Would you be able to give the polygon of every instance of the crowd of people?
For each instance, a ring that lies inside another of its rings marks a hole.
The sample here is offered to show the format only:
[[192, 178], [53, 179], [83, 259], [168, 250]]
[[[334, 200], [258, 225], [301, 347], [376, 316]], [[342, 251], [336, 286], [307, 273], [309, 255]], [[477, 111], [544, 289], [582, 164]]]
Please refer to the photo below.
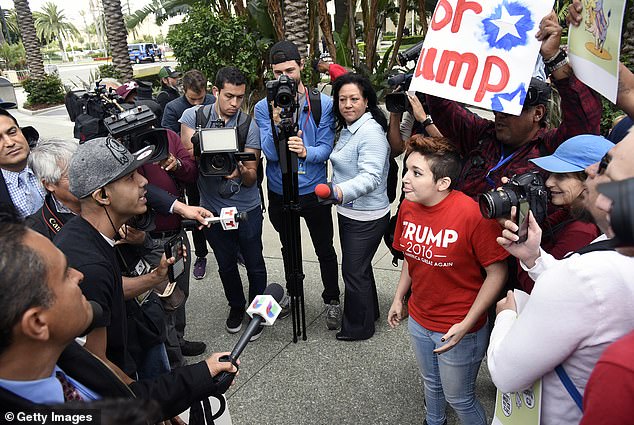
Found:
[[[274, 77], [288, 76], [296, 90], [293, 118], [298, 131], [287, 138], [287, 153], [296, 163], [297, 213], [304, 219], [319, 263], [326, 325], [340, 341], [368, 340], [373, 337], [380, 310], [372, 260], [385, 235], [393, 233], [392, 248], [405, 258], [386, 321], [393, 328], [406, 321], [424, 390], [425, 424], [445, 424], [448, 403], [463, 424], [487, 424], [490, 419], [475, 394], [475, 381], [485, 355], [492, 380], [501, 392], [523, 391], [542, 380], [541, 417], [542, 424], [628, 423], [634, 394], [633, 332], [634, 328], [634, 240], [630, 207], [634, 202], [634, 130], [630, 130], [634, 109], [634, 74], [621, 64], [617, 104], [627, 116], [607, 139], [600, 135], [601, 97], [576, 77], [561, 48], [561, 28], [554, 12], [543, 18], [537, 34], [547, 82], [534, 76], [520, 116], [495, 111], [493, 120], [483, 119], [456, 102], [427, 95], [424, 102], [410, 94], [411, 113], [385, 115], [368, 78], [339, 67], [316, 62], [315, 68], [331, 74], [332, 98], [303, 84], [304, 61], [294, 43], [283, 39], [270, 47], [269, 60]], [[182, 73], [165, 66], [160, 71], [161, 91], [155, 99], [148, 84], [132, 81], [115, 88], [123, 103], [147, 106], [154, 114], [153, 128], [162, 129], [168, 151], [157, 160], [158, 145], [132, 152], [112, 135], [83, 141], [43, 138], [30, 145], [12, 113], [0, 108], [0, 290], [0, 399], [3, 405], [21, 408], [114, 398], [133, 398], [158, 401], [158, 408], [148, 409], [146, 422], [169, 421], [188, 408], [200, 410], [199, 401], [223, 391], [216, 376], [237, 370], [218, 353], [189, 366], [185, 358], [205, 353], [205, 342], [185, 340], [190, 277], [204, 279], [211, 246], [228, 306], [225, 330], [233, 335], [242, 329], [249, 300], [264, 292], [268, 279], [261, 238], [265, 213], [279, 235], [286, 279], [293, 275], [293, 254], [285, 221], [284, 170], [275, 128], [280, 124], [280, 108], [266, 97], [256, 104], [253, 116], [243, 110], [248, 80], [236, 66], [221, 67], [208, 94], [206, 77], [197, 69]], [[509, 189], [509, 180], [530, 173], [535, 191], [524, 194], [531, 202], [506, 198], [509, 210], [490, 219], [478, 204], [479, 197], [501, 187], [519, 193], [523, 188]], [[218, 136], [217, 128], [233, 129], [238, 150], [246, 155], [221, 173], [206, 145]], [[390, 161], [403, 153], [402, 194], [391, 233]], [[247, 215], [235, 232], [209, 225], [207, 218], [219, 216], [229, 207]], [[165, 246], [177, 239], [184, 244], [183, 273], [170, 280], [178, 255], [166, 256]], [[561, 98], [561, 123], [556, 126], [549, 122], [553, 86]], [[334, 247], [333, 204], [338, 222], [343, 293], [341, 298], [338, 258]], [[183, 220], [194, 220], [192, 256]], [[576, 0], [570, 8], [570, 24], [578, 23], [581, 4]], [[293, 289], [281, 300], [282, 317], [288, 316]], [[239, 272], [241, 265], [247, 271], [247, 296]], [[530, 294], [518, 304], [514, 289]], [[260, 327], [250, 340], [258, 340], [265, 327]], [[317, 189], [327, 184], [329, 194]]]

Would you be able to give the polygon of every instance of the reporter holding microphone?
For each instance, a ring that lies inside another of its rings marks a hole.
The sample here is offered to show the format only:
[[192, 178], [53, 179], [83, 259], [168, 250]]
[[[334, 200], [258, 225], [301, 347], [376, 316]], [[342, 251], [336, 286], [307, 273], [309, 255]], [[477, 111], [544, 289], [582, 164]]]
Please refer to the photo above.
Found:
[[315, 189], [319, 197], [336, 199], [340, 239], [343, 254], [342, 271], [345, 287], [344, 311], [341, 331], [336, 336], [338, 340], [348, 341], [369, 339], [374, 335], [375, 323], [379, 316], [378, 300], [371, 262], [388, 224], [390, 207], [387, 192], [388, 161], [390, 150], [386, 136], [387, 120], [377, 105], [377, 96], [368, 79], [353, 73], [340, 76], [333, 85], [334, 110], [340, 136], [330, 157], [333, 173], [331, 191], [320, 185]]

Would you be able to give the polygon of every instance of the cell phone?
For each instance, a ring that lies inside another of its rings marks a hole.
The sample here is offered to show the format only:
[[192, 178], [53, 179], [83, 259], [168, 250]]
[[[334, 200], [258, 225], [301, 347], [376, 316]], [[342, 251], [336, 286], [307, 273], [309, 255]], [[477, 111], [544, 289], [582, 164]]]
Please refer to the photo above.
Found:
[[528, 201], [520, 201], [520, 202], [517, 208], [516, 219], [517, 217], [516, 224], [518, 225], [518, 229], [517, 234], [519, 238], [515, 243], [522, 243], [526, 241], [528, 236], [529, 216], [530, 210], [530, 206]]
[[183, 237], [180, 235], [176, 235], [165, 244], [164, 247], [166, 258], [175, 257], [175, 263], [168, 266], [168, 276], [170, 282], [175, 282], [176, 280], [185, 270], [184, 245]]

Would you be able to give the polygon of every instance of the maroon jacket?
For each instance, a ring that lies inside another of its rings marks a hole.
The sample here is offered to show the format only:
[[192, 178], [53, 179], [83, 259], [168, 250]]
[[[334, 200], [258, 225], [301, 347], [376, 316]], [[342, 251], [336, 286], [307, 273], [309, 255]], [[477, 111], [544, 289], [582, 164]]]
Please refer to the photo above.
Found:
[[[139, 172], [147, 178], [149, 182], [177, 197], [181, 197], [181, 187], [182, 185], [196, 182], [198, 175], [198, 168], [196, 163], [182, 144], [179, 135], [170, 129], [164, 129], [167, 131], [169, 144], [169, 152], [181, 161], [181, 166], [178, 170], [167, 172], [155, 164], [148, 163], [139, 168]], [[181, 217], [175, 214], [170, 214], [166, 215], [157, 213], [155, 220], [156, 227], [155, 231], [160, 232], [180, 230]]]
[[599, 134], [602, 105], [598, 95], [575, 77], [554, 81], [561, 98], [562, 123], [557, 129], [540, 129], [533, 140], [516, 150], [512, 158], [488, 175], [497, 185], [491, 186], [485, 177], [498, 163], [502, 156], [502, 144], [496, 138], [494, 121], [484, 119], [472, 113], [455, 102], [427, 95], [427, 103], [441, 133], [453, 141], [463, 158], [463, 168], [456, 189], [460, 190], [472, 197], [501, 185], [501, 178], [536, 170], [540, 171], [546, 180], [547, 173], [535, 166], [529, 159], [552, 154], [561, 143], [574, 136], [581, 134]]

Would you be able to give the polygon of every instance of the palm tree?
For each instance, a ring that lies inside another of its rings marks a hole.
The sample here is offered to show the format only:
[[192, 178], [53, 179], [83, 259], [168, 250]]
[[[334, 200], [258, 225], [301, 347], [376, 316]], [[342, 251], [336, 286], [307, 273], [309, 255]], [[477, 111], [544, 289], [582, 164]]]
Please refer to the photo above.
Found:
[[64, 40], [69, 38], [69, 36], [79, 36], [79, 32], [75, 26], [67, 20], [62, 9], [58, 9], [57, 5], [51, 2], [48, 2], [43, 5], [41, 12], [34, 12], [36, 33], [39, 38], [49, 42], [56, 38], [62, 54], [62, 60], [67, 63], [68, 59], [64, 44]]
[[14, 4], [18, 19], [18, 23], [23, 42], [26, 52], [28, 66], [32, 78], [40, 79], [45, 77], [44, 66], [40, 46], [33, 22], [32, 14], [29, 5], [28, 0], [14, 0]]
[[284, 2], [283, 17], [285, 33], [286, 39], [293, 42], [298, 48], [302, 58], [307, 58], [307, 46], [309, 38], [309, 31], [308, 6], [306, 0], [288, 0]]
[[119, 73], [124, 81], [130, 81], [133, 77], [132, 66], [129, 57], [127, 42], [127, 33], [122, 12], [120, 0], [102, 0], [106, 24], [106, 34], [112, 57], [113, 64]]

